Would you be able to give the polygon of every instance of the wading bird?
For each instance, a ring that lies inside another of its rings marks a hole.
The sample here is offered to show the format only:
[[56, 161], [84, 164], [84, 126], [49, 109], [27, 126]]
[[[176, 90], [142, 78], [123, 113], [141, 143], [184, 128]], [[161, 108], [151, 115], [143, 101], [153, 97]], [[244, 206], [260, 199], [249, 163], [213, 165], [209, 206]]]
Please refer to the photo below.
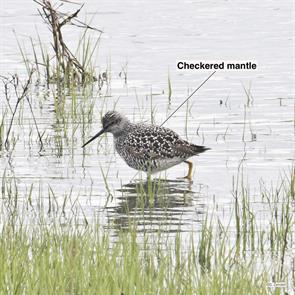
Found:
[[190, 180], [192, 179], [192, 175], [193, 163], [187, 160], [189, 158], [208, 150], [208, 148], [190, 143], [180, 138], [179, 135], [170, 129], [154, 125], [149, 125], [141, 123], [132, 123], [123, 115], [115, 111], [109, 111], [102, 117], [102, 130], [100, 131], [82, 146], [83, 148], [88, 144], [107, 131], [113, 134], [115, 148], [118, 153], [125, 161], [129, 166], [137, 170], [145, 171], [149, 175], [169, 168], [183, 162], [188, 164], [188, 174], [184, 177]]

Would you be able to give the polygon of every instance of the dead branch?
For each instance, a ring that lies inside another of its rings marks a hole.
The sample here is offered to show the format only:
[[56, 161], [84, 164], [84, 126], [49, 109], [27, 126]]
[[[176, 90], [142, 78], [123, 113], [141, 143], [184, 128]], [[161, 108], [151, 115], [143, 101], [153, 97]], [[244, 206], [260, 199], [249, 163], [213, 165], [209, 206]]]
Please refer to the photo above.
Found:
[[12, 84], [14, 88], [15, 92], [17, 96], [17, 101], [13, 111], [12, 115], [6, 136], [5, 145], [5, 147], [8, 151], [9, 147], [9, 137], [12, 127], [15, 115], [17, 111], [19, 105], [21, 101], [25, 98], [27, 94], [32, 81], [32, 77], [34, 70], [31, 70], [29, 74], [29, 76], [26, 82], [22, 87], [22, 92], [19, 96], [18, 91], [18, 87], [19, 81], [18, 76], [14, 75], [12, 80]]
[[[61, 69], [64, 77], [67, 73], [68, 75], [67, 70], [72, 69], [74, 70], [74, 76], [76, 73], [80, 77], [80, 81], [85, 81], [85, 78], [90, 75], [84, 67], [69, 49], [65, 43], [63, 38], [62, 29], [65, 25], [73, 25], [80, 28], [82, 27], [86, 30], [94, 30], [102, 33], [102, 31], [82, 22], [78, 19], [78, 15], [83, 7], [85, 5], [81, 5], [77, 10], [70, 14], [63, 13], [58, 9], [64, 4], [57, 5], [53, 5], [51, 1], [47, 0], [34, 0], [40, 7], [38, 11], [43, 20], [48, 26], [52, 34], [53, 39], [52, 46], [55, 53], [56, 63], [56, 72], [59, 73]], [[93, 78], [95, 81], [96, 79], [94, 76]]]

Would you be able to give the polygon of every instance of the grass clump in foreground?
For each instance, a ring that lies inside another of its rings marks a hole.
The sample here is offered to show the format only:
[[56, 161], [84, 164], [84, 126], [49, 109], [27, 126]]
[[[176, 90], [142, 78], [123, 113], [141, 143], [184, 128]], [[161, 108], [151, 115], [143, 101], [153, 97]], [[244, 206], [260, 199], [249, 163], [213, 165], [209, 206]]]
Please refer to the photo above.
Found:
[[135, 232], [121, 234], [113, 245], [110, 241], [110, 237], [105, 233], [100, 236], [88, 229], [79, 233], [73, 233], [70, 229], [65, 230], [54, 228], [39, 229], [31, 235], [24, 227], [14, 231], [8, 224], [2, 230], [2, 237], [0, 243], [0, 263], [1, 267], [0, 282], [0, 294], [222, 294], [236, 294], [237, 290], [241, 294], [267, 294], [267, 273], [257, 273], [251, 264], [237, 263], [231, 253], [226, 257], [220, 257], [210, 271], [206, 271], [202, 268], [198, 259], [197, 251], [192, 248], [184, 254], [178, 241], [166, 249], [159, 244], [150, 244], [147, 238], [142, 244], [137, 242]]
[[135, 225], [130, 225], [129, 230], [120, 232], [114, 236], [109, 230], [105, 230], [97, 224], [82, 226], [73, 221], [65, 226], [63, 222], [54, 221], [50, 226], [45, 223], [47, 216], [41, 216], [35, 221], [35, 225], [26, 225], [13, 209], [14, 202], [8, 202], [2, 194], [1, 205], [0, 276], [0, 294], [210, 294], [290, 294], [294, 288], [294, 266], [292, 260], [292, 244], [294, 240], [293, 191], [293, 175], [290, 181], [286, 180], [278, 189], [264, 191], [261, 195], [261, 206], [265, 206], [267, 217], [262, 223], [256, 217], [245, 188], [241, 190], [236, 189], [234, 207], [231, 213], [233, 218], [230, 226], [224, 226], [215, 213], [203, 221], [201, 231], [190, 235], [190, 242], [183, 244], [181, 232], [177, 234], [171, 239], [164, 238], [160, 231], [158, 235], [138, 234]]

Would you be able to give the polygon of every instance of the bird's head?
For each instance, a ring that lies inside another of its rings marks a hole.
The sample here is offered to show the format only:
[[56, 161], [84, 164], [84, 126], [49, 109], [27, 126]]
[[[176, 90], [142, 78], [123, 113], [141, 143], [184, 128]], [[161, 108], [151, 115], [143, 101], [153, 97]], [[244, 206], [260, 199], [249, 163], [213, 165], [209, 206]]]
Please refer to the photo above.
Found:
[[106, 132], [111, 132], [114, 136], [118, 136], [124, 132], [126, 126], [129, 122], [129, 120], [123, 115], [116, 111], [109, 111], [103, 116], [102, 121], [102, 126], [103, 128], [94, 136], [81, 147], [84, 147], [95, 139], [101, 135]]

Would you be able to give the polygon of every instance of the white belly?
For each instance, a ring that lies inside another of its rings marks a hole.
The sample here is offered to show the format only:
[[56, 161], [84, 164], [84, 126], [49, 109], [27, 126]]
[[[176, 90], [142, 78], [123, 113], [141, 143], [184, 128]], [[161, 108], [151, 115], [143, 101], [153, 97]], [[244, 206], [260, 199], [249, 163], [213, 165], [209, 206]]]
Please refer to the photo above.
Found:
[[152, 166], [151, 173], [154, 173], [162, 171], [172, 167], [181, 163], [185, 160], [184, 159], [178, 158], [166, 158], [168, 159], [163, 159], [157, 160], [157, 165], [153, 167]]

